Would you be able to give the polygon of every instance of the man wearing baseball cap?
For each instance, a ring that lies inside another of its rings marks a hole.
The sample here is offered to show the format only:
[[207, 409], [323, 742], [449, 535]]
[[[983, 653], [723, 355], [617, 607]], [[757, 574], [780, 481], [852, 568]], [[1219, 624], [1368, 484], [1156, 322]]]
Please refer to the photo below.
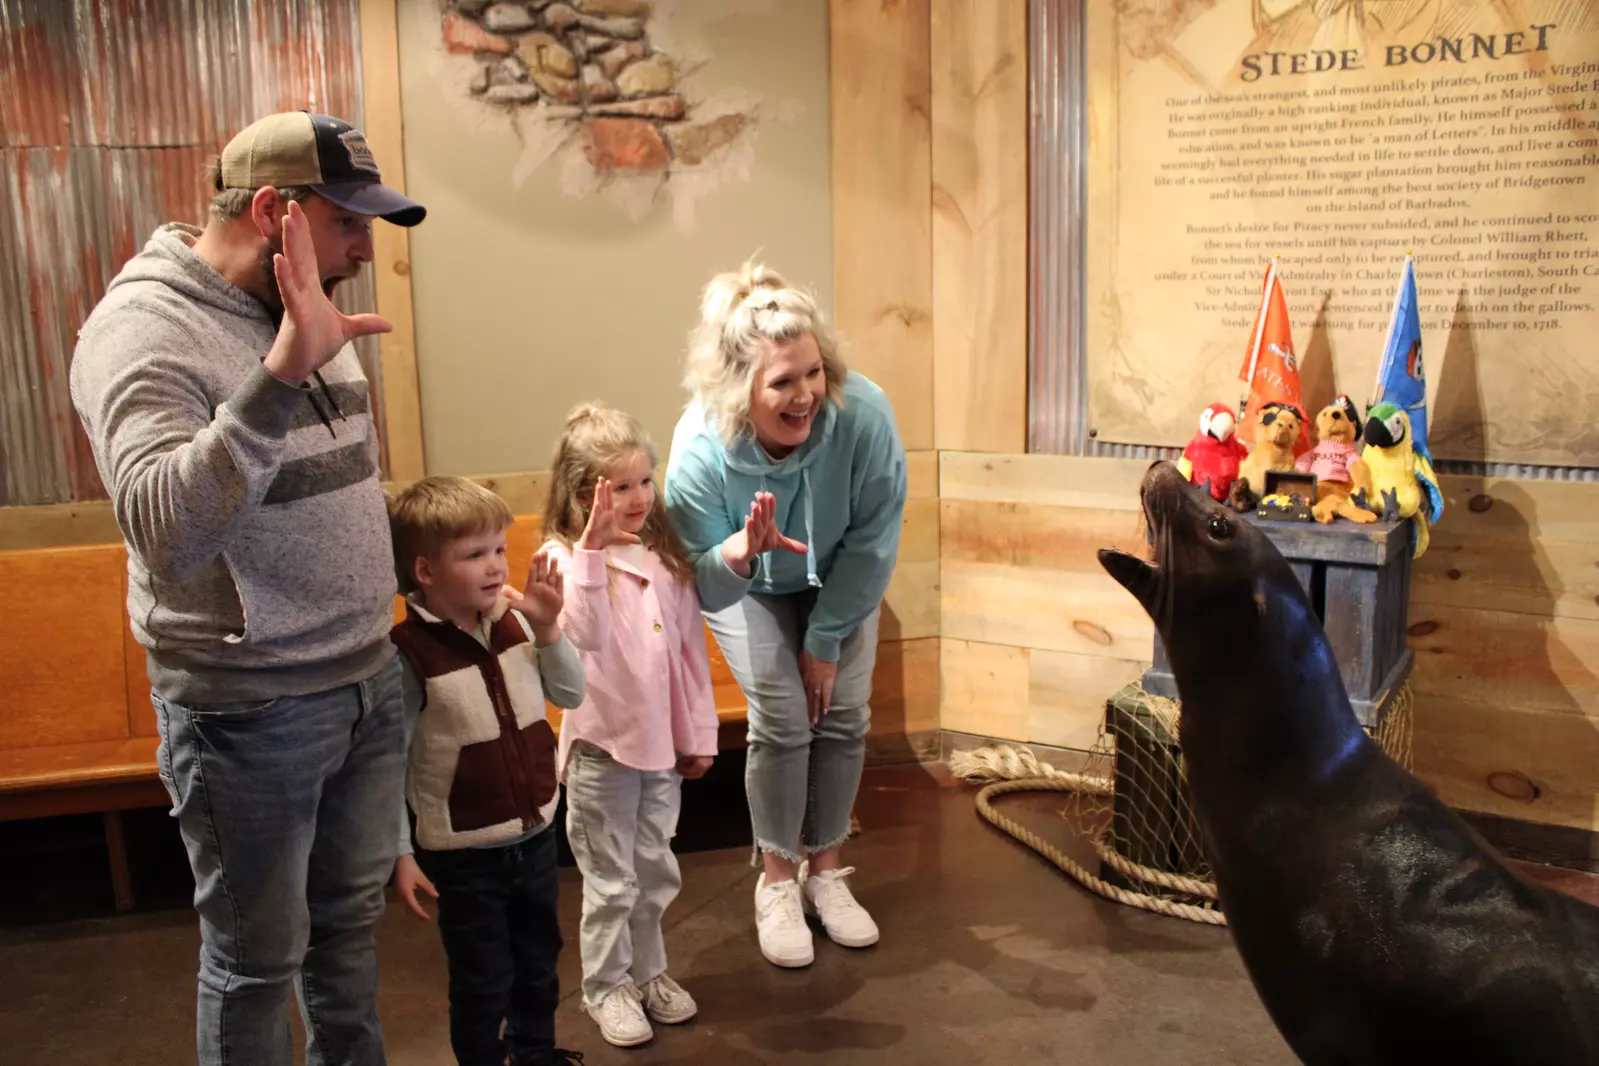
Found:
[[204, 227], [164, 224], [123, 268], [81, 330], [70, 371], [71, 391], [129, 551], [128, 605], [133, 632], [144, 648], [160, 734], [159, 768], [190, 856], [201, 928], [197, 1038], [200, 1064], [290, 1064], [291, 984], [300, 993], [312, 1064], [382, 1064], [373, 932], [395, 856], [394, 829], [405, 764], [399, 669], [388, 638], [396, 585], [370, 389], [350, 342], [391, 328], [379, 315], [343, 315], [330, 300], [335, 287], [371, 260], [373, 219], [409, 226], [422, 222], [425, 208], [385, 185], [362, 133], [336, 118], [295, 111], [261, 118], [230, 141], [212, 167], [210, 217]]

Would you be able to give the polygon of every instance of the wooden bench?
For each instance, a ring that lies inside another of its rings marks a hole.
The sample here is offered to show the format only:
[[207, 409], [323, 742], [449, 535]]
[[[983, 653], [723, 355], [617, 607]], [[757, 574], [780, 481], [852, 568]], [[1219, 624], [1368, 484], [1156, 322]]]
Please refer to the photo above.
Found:
[[[0, 552], [0, 750], [0, 821], [89, 813], [103, 814], [114, 900], [119, 912], [133, 907], [133, 893], [121, 821], [121, 811], [170, 805], [157, 773], [158, 734], [142, 648], [134, 641], [126, 614], [127, 572], [125, 547], [119, 544]], [[744, 746], [745, 700], [708, 628], [707, 636], [723, 749]], [[513, 581], [518, 583], [536, 546], [540, 527], [538, 516], [521, 516], [510, 533], [509, 544]], [[550, 707], [552, 724], [559, 726], [559, 711]], [[396, 618], [403, 617], [403, 601], [396, 599]]]
[[0, 754], [0, 821], [97, 812], [104, 817], [114, 895], [118, 909], [132, 907], [132, 890], [122, 832], [121, 811], [168, 804], [169, 799], [156, 774], [157, 730], [141, 650], [133, 640], [126, 618], [126, 557], [122, 544], [0, 553]]

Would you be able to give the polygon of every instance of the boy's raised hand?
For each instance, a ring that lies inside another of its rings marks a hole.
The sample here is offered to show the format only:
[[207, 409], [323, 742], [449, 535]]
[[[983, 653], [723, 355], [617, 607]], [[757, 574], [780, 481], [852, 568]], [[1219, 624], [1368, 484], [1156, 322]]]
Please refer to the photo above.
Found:
[[434, 885], [421, 870], [412, 854], [400, 855], [396, 861], [394, 875], [397, 892], [404, 906], [419, 918], [425, 921], [432, 921], [431, 917], [417, 899], [418, 891], [437, 901], [438, 893]]
[[560, 639], [559, 618], [564, 602], [564, 580], [557, 564], [547, 551], [541, 550], [532, 558], [526, 583], [522, 591], [521, 601], [516, 605], [527, 619], [534, 632], [536, 647], [547, 647]]
[[600, 551], [612, 545], [633, 544], [642, 543], [637, 535], [624, 531], [618, 526], [614, 503], [614, 487], [609, 480], [602, 478], [597, 482], [587, 522], [578, 546], [581, 550]]

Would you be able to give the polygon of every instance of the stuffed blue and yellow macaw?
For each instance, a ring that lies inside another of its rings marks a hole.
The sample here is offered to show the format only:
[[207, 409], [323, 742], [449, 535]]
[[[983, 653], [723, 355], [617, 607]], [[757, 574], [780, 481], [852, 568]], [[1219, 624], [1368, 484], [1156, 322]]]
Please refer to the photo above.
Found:
[[1414, 557], [1420, 557], [1428, 547], [1430, 526], [1442, 516], [1444, 505], [1438, 480], [1426, 455], [1415, 450], [1408, 416], [1402, 408], [1389, 403], [1380, 403], [1369, 408], [1365, 432], [1366, 444], [1361, 457], [1369, 470], [1374, 497], [1367, 505], [1378, 514], [1413, 518], [1416, 530]]

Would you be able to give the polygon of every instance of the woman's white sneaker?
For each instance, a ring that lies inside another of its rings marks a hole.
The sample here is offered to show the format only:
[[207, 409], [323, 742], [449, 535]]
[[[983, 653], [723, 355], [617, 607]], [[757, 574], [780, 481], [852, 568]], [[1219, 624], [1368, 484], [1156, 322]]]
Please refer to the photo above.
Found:
[[852, 866], [808, 875], [802, 871], [805, 912], [819, 917], [830, 939], [844, 947], [861, 948], [876, 944], [879, 939], [878, 927], [867, 911], [855, 899], [844, 878], [855, 871]]
[[814, 959], [812, 935], [804, 917], [800, 883], [794, 880], [783, 881], [768, 885], [763, 871], [758, 879], [755, 894], [757, 932], [762, 953], [768, 961], [780, 967], [797, 968], [810, 965]]
[[630, 981], [611, 990], [598, 1005], [584, 1004], [584, 1008], [597, 1023], [605, 1041], [619, 1047], [634, 1047], [648, 1042], [654, 1035], [642, 1005], [643, 994]]

